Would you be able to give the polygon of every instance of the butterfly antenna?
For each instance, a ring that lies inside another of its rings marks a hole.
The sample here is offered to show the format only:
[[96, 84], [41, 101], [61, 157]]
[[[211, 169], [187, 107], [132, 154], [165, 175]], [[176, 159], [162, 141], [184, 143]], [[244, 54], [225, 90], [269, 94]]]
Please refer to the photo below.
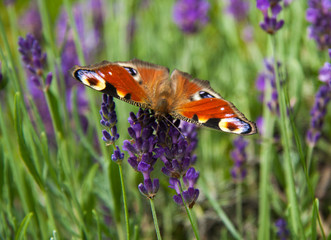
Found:
[[182, 136], [186, 141], [187, 139], [187, 138], [176, 125], [165, 116], [160, 115], [164, 118], [164, 119], [170, 123]]

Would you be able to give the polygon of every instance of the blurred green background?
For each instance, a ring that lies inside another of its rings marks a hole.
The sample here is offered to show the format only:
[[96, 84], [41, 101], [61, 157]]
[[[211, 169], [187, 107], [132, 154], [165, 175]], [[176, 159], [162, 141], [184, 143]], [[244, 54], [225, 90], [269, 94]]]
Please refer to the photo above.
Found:
[[[190, 73], [193, 77], [209, 80], [213, 89], [231, 102], [253, 122], [270, 110], [259, 99], [260, 92], [256, 89], [255, 82], [260, 73], [265, 71], [264, 60], [276, 57], [280, 63], [282, 85], [290, 112], [286, 117], [289, 137], [283, 135], [279, 115], [269, 113], [269, 124], [264, 125], [259, 134], [245, 137], [247, 143], [245, 164], [247, 175], [242, 181], [233, 180], [230, 172], [234, 164], [231, 153], [235, 148], [233, 141], [238, 136], [203, 128], [199, 128], [196, 169], [201, 173], [197, 185], [200, 190], [198, 201], [192, 210], [202, 239], [281, 239], [277, 234], [276, 219], [286, 220], [288, 233], [285, 239], [305, 239], [326, 238], [330, 232], [330, 191], [331, 152], [330, 148], [331, 116], [327, 113], [321, 138], [315, 147], [309, 147], [305, 140], [310, 120], [310, 110], [314, 103], [314, 96], [321, 83], [318, 79], [319, 70], [329, 58], [326, 50], [319, 50], [315, 42], [308, 37], [306, 16], [307, 2], [295, 0], [283, 9], [279, 16], [286, 23], [273, 37], [276, 43], [276, 51], [272, 52], [272, 39], [258, 25], [264, 19], [254, 1], [246, 1], [249, 6], [246, 17], [238, 22], [227, 9], [231, 1], [223, 0], [209, 0], [209, 22], [194, 33], [188, 34], [182, 31], [173, 20], [174, 1], [147, 0], [135, 1], [90, 0], [74, 1], [28, 1], [18, 0], [0, 3], [1, 35], [1, 54], [0, 127], [0, 239], [126, 239], [125, 224], [120, 181], [117, 164], [111, 161], [112, 147], [107, 147], [101, 139], [100, 110], [101, 94], [90, 89], [82, 90], [76, 81], [69, 76], [68, 69], [76, 64], [85, 65], [107, 61], [126, 61], [135, 58]], [[176, 192], [168, 187], [168, 178], [161, 172], [162, 162], [156, 164], [152, 177], [160, 179], [160, 189], [155, 198], [155, 206], [163, 239], [194, 239], [194, 235], [184, 208], [176, 205], [171, 198]], [[122, 164], [128, 204], [131, 239], [156, 239], [155, 230], [148, 200], [136, 188], [143, 178], [128, 165], [126, 156]], [[47, 54], [47, 63], [42, 74], [44, 80], [48, 72], [54, 73], [50, 87], [37, 97], [31, 88], [32, 83], [18, 51], [18, 37], [25, 37], [29, 33], [33, 34]], [[115, 99], [118, 119], [119, 147], [127, 137], [129, 111], [137, 112], [138, 108]], [[70, 21], [71, 16], [77, 26], [80, 49]], [[49, 109], [52, 115], [44, 118], [45, 107]], [[289, 149], [290, 159], [286, 156], [285, 149]]]

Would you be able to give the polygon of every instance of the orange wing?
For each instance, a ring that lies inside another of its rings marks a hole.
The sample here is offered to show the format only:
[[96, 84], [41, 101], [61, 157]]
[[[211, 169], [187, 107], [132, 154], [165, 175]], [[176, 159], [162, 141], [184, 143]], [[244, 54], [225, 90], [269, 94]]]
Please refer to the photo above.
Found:
[[74, 66], [71, 70], [73, 77], [87, 86], [132, 104], [142, 107], [150, 107], [154, 97], [152, 91], [169, 77], [169, 72], [167, 68], [135, 59], [127, 62], [112, 62], [104, 61], [98, 64], [89, 66]]
[[223, 131], [238, 134], [253, 134], [257, 132], [257, 129], [254, 123], [249, 121], [232, 103], [225, 100], [209, 86], [209, 82], [197, 79], [189, 80], [193, 78], [185, 73], [175, 70], [171, 76], [172, 82], [175, 87], [175, 99], [179, 99], [174, 106], [173, 110], [170, 114], [177, 118], [178, 118], [201, 125]]

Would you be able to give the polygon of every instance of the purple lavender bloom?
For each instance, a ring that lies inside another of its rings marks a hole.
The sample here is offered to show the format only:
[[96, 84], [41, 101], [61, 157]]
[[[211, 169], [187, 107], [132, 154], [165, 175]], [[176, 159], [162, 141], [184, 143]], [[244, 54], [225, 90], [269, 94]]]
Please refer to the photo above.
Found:
[[326, 114], [327, 110], [327, 105], [329, 102], [331, 98], [331, 87], [328, 85], [322, 85], [317, 92], [315, 97], [315, 101], [310, 113], [311, 117], [310, 127], [309, 128], [306, 135], [306, 139], [308, 143], [309, 146], [314, 147], [319, 139], [321, 135], [321, 131], [324, 123], [324, 118]]
[[[264, 93], [265, 89], [267, 83], [271, 86], [271, 99], [266, 102], [267, 105], [271, 112], [275, 114], [279, 115], [279, 111], [278, 94], [276, 85], [275, 70], [274, 72], [273, 60], [269, 60], [265, 59], [264, 62], [266, 70], [258, 75], [258, 77], [256, 81], [256, 86], [257, 90], [261, 92], [259, 99], [262, 102], [266, 101], [265, 100], [265, 95]], [[278, 61], [278, 67], [282, 66], [281, 65]]]
[[[107, 145], [114, 145], [115, 141], [119, 139], [119, 135], [117, 132], [116, 124], [117, 122], [117, 117], [115, 109], [115, 102], [113, 101], [113, 97], [110, 96], [106, 94], [103, 94], [102, 99], [101, 109], [100, 112], [101, 118], [100, 122], [103, 127], [107, 128], [102, 131], [102, 136], [103, 134], [102, 140], [106, 142]], [[124, 158], [124, 152], [123, 154], [117, 145], [116, 146], [112, 155], [112, 160], [116, 162], [121, 162]]]
[[[62, 10], [57, 20], [56, 28], [57, 36], [57, 45], [62, 46], [61, 59], [61, 71], [64, 75], [65, 88], [67, 101], [67, 108], [70, 113], [72, 110], [72, 91], [74, 86], [77, 90], [77, 103], [78, 111], [83, 129], [86, 130], [88, 125], [87, 119], [85, 116], [88, 109], [88, 103], [85, 94], [85, 87], [75, 81], [73, 81], [69, 71], [74, 65], [79, 65], [78, 55], [77, 54], [73, 36], [73, 30], [67, 26], [69, 26], [69, 21], [67, 13], [63, 10]], [[79, 36], [80, 37], [84, 53], [85, 59], [92, 59], [97, 54], [102, 45], [100, 39], [100, 30], [103, 26], [103, 11], [102, 9], [103, 1], [99, 0], [92, 0], [83, 5], [79, 4], [75, 4], [73, 7], [73, 13]], [[87, 28], [88, 25], [83, 20], [93, 18], [93, 25], [91, 28]]]
[[317, 44], [319, 49], [331, 48], [331, 2], [328, 0], [308, 0], [308, 8], [306, 13], [306, 17], [307, 21], [311, 23], [308, 29], [309, 37], [315, 40]]
[[[279, 20], [278, 22], [277, 17], [280, 12], [281, 12], [282, 8], [280, 5], [281, 0], [257, 0], [257, 8], [263, 13], [264, 17], [264, 21], [260, 23], [260, 27], [266, 32], [273, 35], [274, 34], [284, 25], [284, 21], [283, 20]], [[271, 16], [269, 16], [269, 11], [271, 12]]]
[[43, 85], [47, 89], [52, 80], [52, 74], [50, 71], [46, 76], [44, 85], [43, 79], [44, 75], [44, 70], [46, 62], [47, 57], [46, 53], [43, 53], [40, 46], [38, 41], [31, 34], [27, 34], [26, 39], [20, 37], [18, 43], [19, 47], [19, 51], [22, 57], [22, 61], [27, 69], [29, 77], [29, 81], [33, 83], [28, 85], [30, 89], [31, 94], [35, 97], [43, 96], [42, 89]]
[[[169, 126], [167, 131], [165, 126], [159, 128], [158, 134], [159, 138], [158, 145], [163, 147], [165, 153], [159, 157], [164, 162], [164, 167], [162, 168], [162, 172], [169, 177], [175, 178], [179, 178], [185, 175], [190, 166], [196, 161], [196, 157], [192, 157], [192, 153], [195, 148], [197, 144], [196, 135], [194, 132], [196, 128], [191, 126], [190, 126], [192, 134], [185, 133], [187, 138], [184, 138], [181, 134], [178, 129], [173, 126]], [[180, 122], [179, 120], [174, 122], [174, 126], [178, 127]], [[183, 123], [184, 128], [183, 129], [187, 131], [185, 125], [190, 123]], [[192, 137], [192, 142], [190, 138], [190, 137]]]
[[[162, 172], [170, 178], [169, 182], [171, 188], [175, 189], [177, 194], [173, 198], [176, 203], [180, 205], [183, 203], [180, 195], [181, 185], [176, 183], [175, 179], [183, 178], [183, 181], [187, 189], [182, 191], [183, 197], [188, 206], [192, 209], [199, 195], [199, 190], [194, 187], [199, 175], [192, 166], [196, 161], [196, 155], [192, 154], [197, 145], [197, 138], [196, 125], [185, 122], [183, 122], [179, 125], [179, 120], [174, 122], [175, 127], [171, 125], [167, 127], [160, 127], [158, 133], [158, 145], [162, 146], [164, 150], [164, 154], [159, 157], [163, 161], [164, 165]], [[179, 130], [183, 133], [181, 134], [176, 127], [180, 126]], [[168, 129], [165, 132], [164, 129]]]
[[319, 80], [326, 83], [330, 85], [331, 83], [331, 65], [330, 63], [326, 62], [323, 67], [319, 70], [319, 77], [318, 75]]
[[[170, 178], [169, 181], [170, 184], [169, 187], [175, 190], [177, 194], [173, 196], [173, 200], [174, 200], [176, 204], [181, 205], [179, 206], [183, 205], [183, 199], [184, 199], [189, 208], [193, 208], [199, 195], [199, 189], [194, 188], [193, 183], [192, 187], [188, 186], [187, 190], [182, 191], [182, 194], [183, 198], [182, 200], [181, 193], [181, 191], [182, 187], [179, 180], [176, 178]], [[193, 174], [190, 176], [192, 179], [191, 183], [196, 182], [199, 175], [199, 173], [195, 172], [194, 168], [190, 168], [190, 169]], [[188, 170], [188, 174], [190, 174], [189, 172]], [[189, 186], [190, 182], [188, 182]]]
[[243, 21], [247, 18], [249, 10], [249, 2], [244, 0], [230, 0], [227, 8], [226, 11], [232, 15], [237, 22], [239, 22]]
[[137, 171], [141, 172], [144, 178], [144, 182], [139, 184], [138, 188], [141, 193], [147, 197], [153, 199], [155, 196], [159, 188], [159, 180], [157, 179], [152, 180], [150, 175], [157, 160], [162, 153], [163, 155], [163, 149], [156, 146], [157, 141], [157, 137], [154, 132], [156, 131], [157, 124], [154, 116], [151, 116], [150, 110], [145, 110], [139, 109], [137, 115], [131, 112], [128, 120], [130, 124], [128, 131], [129, 134], [132, 139], [131, 141], [127, 140], [123, 141], [123, 150], [127, 151], [130, 156], [128, 159], [129, 164]]
[[101, 119], [100, 121], [101, 125], [109, 129], [107, 132], [107, 130], [103, 130], [103, 137], [102, 139], [109, 145], [113, 144], [119, 137], [119, 133], [118, 135], [116, 125], [117, 121], [117, 117], [115, 109], [115, 102], [113, 101], [113, 97], [110, 96], [106, 94], [103, 94], [102, 99], [101, 109], [100, 111]]
[[173, 10], [173, 17], [174, 21], [183, 32], [188, 34], [192, 34], [198, 32], [201, 28], [207, 24], [209, 20], [208, 13], [210, 6], [209, 2], [205, 0], [178, 0], [175, 4]]
[[[310, 127], [307, 132], [306, 137], [307, 143], [308, 141], [309, 146], [314, 147], [319, 139], [320, 138], [325, 116], [327, 111], [327, 106], [331, 98], [331, 63], [326, 62], [319, 72], [319, 80], [327, 84], [322, 85], [318, 90], [315, 97], [315, 101], [310, 113], [311, 117]], [[331, 59], [331, 49], [329, 49], [329, 55]]]
[[[48, 108], [47, 104], [45, 104], [46, 100], [43, 91], [48, 89], [53, 77], [52, 73], [50, 72], [45, 75], [45, 67], [47, 58], [46, 53], [43, 53], [40, 46], [38, 41], [31, 34], [27, 34], [25, 39], [20, 36], [18, 43], [19, 47], [19, 51], [22, 57], [22, 61], [27, 71], [29, 83], [28, 86], [30, 92], [38, 109], [42, 119], [45, 125], [48, 136], [53, 134], [53, 130], [51, 118]], [[43, 81], [44, 77], [46, 81]]]
[[275, 223], [275, 225], [277, 229], [277, 234], [276, 232], [278, 239], [283, 240], [290, 239], [289, 236], [290, 238], [290, 233], [287, 227], [287, 224], [285, 220], [281, 218], [279, 218]]
[[246, 176], [247, 172], [244, 166], [245, 163], [247, 159], [246, 151], [245, 150], [248, 144], [248, 143], [242, 136], [238, 136], [233, 142], [235, 149], [231, 152], [231, 156], [234, 161], [234, 165], [231, 171], [231, 176], [232, 174], [233, 179], [239, 182], [243, 180]]

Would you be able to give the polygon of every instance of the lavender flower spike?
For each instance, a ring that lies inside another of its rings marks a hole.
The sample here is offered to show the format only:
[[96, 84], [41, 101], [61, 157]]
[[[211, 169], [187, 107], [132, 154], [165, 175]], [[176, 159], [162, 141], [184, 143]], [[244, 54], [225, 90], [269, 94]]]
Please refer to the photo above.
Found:
[[[276, 33], [279, 29], [281, 29], [284, 24], [284, 20], [277, 20], [277, 15], [281, 12], [282, 8], [279, 3], [282, 1], [280, 0], [257, 0], [257, 8], [263, 13], [264, 17], [264, 21], [260, 23], [260, 27], [267, 33], [272, 35]], [[271, 13], [271, 16], [269, 16], [269, 9]]]
[[290, 237], [290, 233], [287, 227], [287, 224], [285, 220], [281, 218], [279, 218], [275, 223], [276, 228], [277, 226], [277, 237], [281, 240], [291, 239], [288, 237]]
[[231, 152], [231, 156], [234, 161], [234, 166], [231, 171], [231, 174], [234, 180], [238, 181], [242, 181], [246, 176], [247, 172], [245, 168], [244, 169], [244, 165], [247, 159], [246, 152], [245, 150], [247, 146], [248, 142], [241, 136], [240, 136], [234, 140], [233, 143], [235, 147], [235, 149]]
[[163, 154], [163, 149], [156, 146], [157, 141], [157, 137], [154, 133], [156, 129], [157, 125], [154, 118], [148, 110], [144, 110], [140, 109], [137, 114], [130, 113], [129, 124], [130, 122], [130, 127], [128, 131], [132, 139], [131, 141], [127, 140], [123, 141], [123, 149], [128, 152], [130, 156], [128, 159], [129, 164], [137, 171], [143, 174], [144, 180], [142, 184], [141, 182], [138, 186], [139, 191], [148, 198], [153, 199], [158, 191], [159, 187], [159, 180], [157, 179], [152, 180], [150, 175], [154, 169], [153, 167], [160, 155]]
[[[44, 72], [44, 67], [46, 63], [47, 56], [46, 53], [43, 53], [40, 46], [38, 41], [30, 34], [27, 34], [26, 39], [20, 37], [18, 43], [19, 47], [19, 51], [21, 54], [23, 63], [25, 64], [25, 68], [29, 71], [30, 78], [29, 76], [30, 81], [34, 83], [34, 84], [37, 88], [41, 89], [42, 83], [42, 79]], [[49, 72], [47, 78], [47, 83], [51, 82], [52, 75]], [[34, 95], [33, 90], [32, 93]]]
[[331, 98], [331, 89], [330, 85], [322, 85], [317, 92], [315, 97], [315, 101], [310, 113], [311, 117], [311, 123], [306, 135], [306, 139], [308, 143], [309, 146], [314, 147], [319, 139], [321, 135], [321, 131], [323, 126], [325, 114], [326, 114], [327, 105], [329, 102]]
[[319, 49], [331, 48], [331, 2], [327, 0], [308, 0], [308, 8], [306, 14], [306, 20], [312, 24], [308, 27], [309, 37], [315, 40], [317, 44]]
[[183, 32], [188, 34], [192, 34], [198, 32], [201, 28], [207, 24], [209, 20], [208, 13], [210, 6], [209, 2], [205, 0], [178, 0], [175, 4], [173, 10], [173, 17], [174, 21]]
[[[321, 135], [321, 131], [323, 126], [325, 114], [326, 116], [327, 106], [331, 98], [331, 63], [326, 62], [319, 72], [319, 79], [326, 84], [320, 86], [317, 92], [315, 97], [315, 101], [310, 113], [311, 117], [310, 127], [307, 132], [306, 137], [307, 142], [310, 147], [314, 147], [319, 139]], [[329, 50], [329, 55], [331, 59], [331, 50]]]
[[[113, 97], [110, 96], [106, 94], [103, 94], [102, 99], [103, 99], [100, 112], [101, 118], [100, 123], [109, 130], [102, 130], [102, 136], [103, 134], [102, 140], [106, 142], [107, 145], [112, 145], [119, 137], [119, 133], [118, 135], [116, 126], [117, 120], [117, 116], [115, 110], [115, 102], [113, 101]], [[119, 163], [124, 159], [124, 153], [122, 153], [120, 149], [116, 144], [116, 146], [112, 155], [112, 160]]]
[[110, 96], [106, 94], [103, 94], [103, 98], [102, 96], [103, 101], [101, 105], [101, 108], [100, 112], [101, 118], [100, 123], [105, 127], [109, 129], [110, 130], [104, 130], [102, 131], [103, 135], [103, 141], [104, 141], [108, 144], [113, 144], [119, 137], [119, 133], [118, 135], [116, 126], [117, 120], [117, 116], [115, 110], [115, 102], [113, 101], [113, 97]]

